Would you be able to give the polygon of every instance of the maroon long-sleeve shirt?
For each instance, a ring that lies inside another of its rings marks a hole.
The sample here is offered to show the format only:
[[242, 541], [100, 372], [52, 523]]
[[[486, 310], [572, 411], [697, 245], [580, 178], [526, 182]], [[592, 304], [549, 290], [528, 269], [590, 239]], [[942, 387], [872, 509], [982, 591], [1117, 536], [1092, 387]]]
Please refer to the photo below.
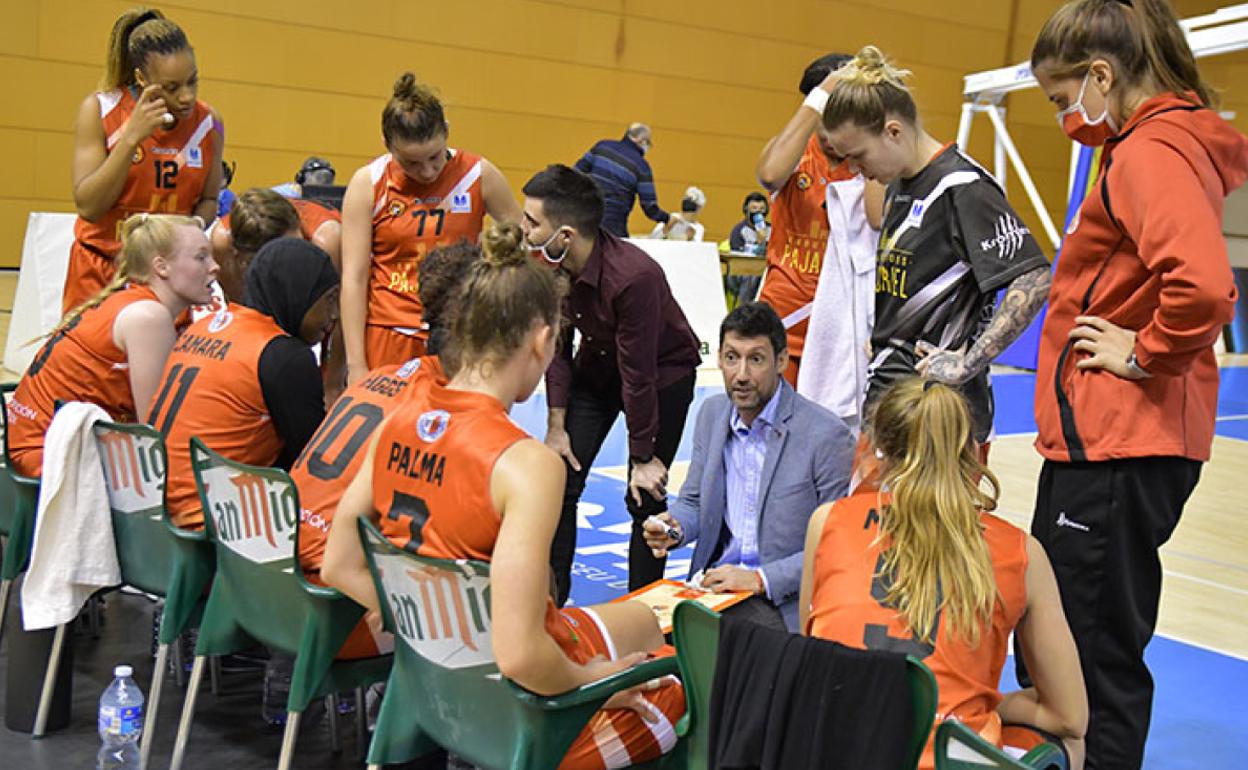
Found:
[[[662, 268], [642, 250], [600, 229], [590, 256], [580, 275], [574, 279], [564, 310], [569, 328], [560, 352], [546, 373], [547, 402], [553, 408], [566, 408], [573, 379], [584, 379], [595, 390], [620, 388], [628, 434], [630, 457], [649, 458], [653, 453], [659, 426], [658, 391], [693, 373], [700, 362], [699, 343], [672, 293]], [[573, 325], [582, 334], [574, 357], [570, 338]]]

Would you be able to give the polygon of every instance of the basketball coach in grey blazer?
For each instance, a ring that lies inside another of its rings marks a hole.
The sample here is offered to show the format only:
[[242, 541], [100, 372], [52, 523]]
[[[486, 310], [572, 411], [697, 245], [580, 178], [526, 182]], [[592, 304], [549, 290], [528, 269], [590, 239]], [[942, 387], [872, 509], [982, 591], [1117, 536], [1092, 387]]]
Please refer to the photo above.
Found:
[[806, 528], [811, 514], [820, 505], [846, 495], [856, 439], [841, 419], [795, 392], [782, 376], [788, 362], [784, 325], [769, 304], [754, 302], [738, 306], [721, 323], [719, 361], [727, 393], [713, 396], [703, 403], [696, 421], [691, 462], [677, 501], [669, 512], [649, 518], [644, 526], [647, 542], [658, 556], [683, 543], [696, 541], [689, 575], [711, 590], [753, 592], [752, 598], [727, 610], [776, 628], [798, 631], [798, 599]]

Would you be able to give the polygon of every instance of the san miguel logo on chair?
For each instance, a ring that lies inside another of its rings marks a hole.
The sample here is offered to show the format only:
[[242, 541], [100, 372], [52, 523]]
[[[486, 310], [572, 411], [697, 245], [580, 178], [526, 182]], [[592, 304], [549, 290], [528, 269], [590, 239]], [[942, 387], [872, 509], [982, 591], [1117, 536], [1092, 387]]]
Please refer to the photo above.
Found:
[[97, 428], [96, 434], [110, 505], [114, 509], [128, 513], [146, 512], [159, 507], [162, 503], [164, 479], [163, 458], [156, 439], [134, 435], [121, 431]]
[[245, 472], [232, 472], [226, 468], [213, 468], [202, 472], [218, 539], [232, 550], [254, 562], [264, 563], [293, 558], [292, 539], [300, 518], [293, 487]]
[[376, 559], [398, 636], [422, 657], [447, 668], [463, 668], [492, 664], [491, 620], [489, 612], [489, 582], [486, 576], [473, 573], [470, 565], [457, 565], [458, 569], [447, 570], [431, 566], [415, 565], [403, 556], [378, 554]]

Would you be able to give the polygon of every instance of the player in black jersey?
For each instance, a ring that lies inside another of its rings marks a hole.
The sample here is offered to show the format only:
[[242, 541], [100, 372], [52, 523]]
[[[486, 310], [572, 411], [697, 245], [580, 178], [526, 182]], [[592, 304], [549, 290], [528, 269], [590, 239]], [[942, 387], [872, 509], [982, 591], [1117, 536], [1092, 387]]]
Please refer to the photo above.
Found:
[[[840, 70], [822, 119], [835, 150], [867, 177], [888, 186], [877, 260], [875, 320], [867, 398], [868, 408], [894, 381], [917, 373], [931, 380], [960, 386], [973, 409], [976, 441], [985, 443], [991, 435], [993, 405], [987, 365], [1027, 327], [1046, 299], [1051, 279], [1048, 261], [992, 176], [952, 145], [943, 145], [924, 131], [913, 98], [903, 81], [910, 73], [895, 68], [878, 49], [868, 46]], [[1006, 287], [1005, 298], [996, 306], [996, 293]]]

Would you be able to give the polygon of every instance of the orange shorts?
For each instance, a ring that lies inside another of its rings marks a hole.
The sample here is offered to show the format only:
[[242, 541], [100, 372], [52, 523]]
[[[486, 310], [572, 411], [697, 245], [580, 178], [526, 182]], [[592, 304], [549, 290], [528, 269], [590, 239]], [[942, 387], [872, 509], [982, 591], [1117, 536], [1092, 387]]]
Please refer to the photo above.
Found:
[[365, 349], [366, 365], [370, 371], [382, 366], [401, 364], [413, 358], [424, 355], [426, 351], [426, 338], [423, 333], [419, 335], [409, 335], [384, 326], [367, 325], [365, 329]]
[[62, 305], [62, 315], [92, 298], [102, 290], [112, 279], [116, 272], [116, 266], [113, 260], [104, 258], [96, 252], [87, 248], [76, 240], [71, 247], [63, 291]]
[[[658, 688], [643, 692], [648, 710], [658, 718], [654, 723], [647, 722], [631, 709], [598, 710], [573, 743], [558, 770], [608, 770], [647, 762], [672, 749], [676, 742], [675, 725], [686, 709], [683, 687], [673, 676], [660, 680]], [[564, 653], [574, 660], [582, 662], [600, 655], [612, 660], [617, 658], [616, 650], [598, 616], [589, 608], [565, 608], [558, 613], [570, 633], [556, 636]]]

